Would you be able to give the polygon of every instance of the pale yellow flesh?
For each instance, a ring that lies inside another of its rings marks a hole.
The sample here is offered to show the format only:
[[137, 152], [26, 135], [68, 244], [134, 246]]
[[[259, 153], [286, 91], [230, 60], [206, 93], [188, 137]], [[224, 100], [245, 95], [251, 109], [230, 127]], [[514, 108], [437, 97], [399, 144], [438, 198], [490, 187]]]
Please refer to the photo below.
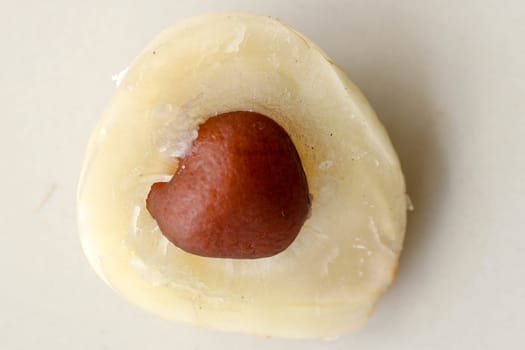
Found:
[[[398, 160], [386, 133], [362, 94], [309, 40], [274, 19], [244, 14], [215, 14], [190, 19], [160, 34], [132, 64], [91, 138], [80, 182], [78, 198], [81, 239], [87, 256], [99, 275], [117, 291], [134, 303], [161, 316], [195, 325], [262, 335], [305, 338], [334, 336], [357, 329], [365, 323], [379, 297], [392, 281], [402, 245], [406, 219], [406, 202], [404, 181]], [[177, 167], [174, 157], [182, 155], [195, 137], [198, 125], [208, 117], [226, 111], [253, 110], [271, 117], [288, 131], [301, 157], [313, 198], [312, 212], [294, 243], [281, 254], [269, 258], [250, 260], [211, 259], [190, 255], [168, 243], [145, 208], [145, 199], [152, 183], [169, 179]]]

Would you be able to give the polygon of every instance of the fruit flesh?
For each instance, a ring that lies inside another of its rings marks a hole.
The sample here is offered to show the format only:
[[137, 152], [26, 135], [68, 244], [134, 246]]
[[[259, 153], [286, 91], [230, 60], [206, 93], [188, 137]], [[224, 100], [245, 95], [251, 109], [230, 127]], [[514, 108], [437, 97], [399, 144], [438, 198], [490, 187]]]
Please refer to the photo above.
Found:
[[[79, 224], [84, 250], [94, 268], [114, 289], [133, 302], [164, 317], [196, 325], [266, 335], [303, 338], [334, 336], [357, 329], [365, 323], [377, 299], [392, 281], [404, 236], [406, 209], [404, 181], [397, 157], [383, 128], [361, 93], [326, 57], [311, 41], [273, 19], [243, 14], [217, 14], [190, 19], [163, 33], [134, 61], [91, 138], [79, 187]], [[187, 254], [168, 243], [145, 208], [145, 199], [152, 183], [169, 180], [178, 167], [174, 157], [183, 155], [197, 135], [197, 127], [209, 116], [236, 110], [252, 110], [272, 118], [289, 133], [302, 161], [312, 195], [312, 214], [291, 246], [280, 254], [269, 258], [252, 260], [210, 259]]]
[[147, 199], [147, 209], [156, 221], [163, 235], [171, 242], [187, 252], [202, 256], [221, 258], [237, 258], [250, 259], [268, 257], [279, 253], [288, 247], [296, 237], [308, 214], [310, 203], [307, 180], [295, 147], [286, 132], [270, 118], [254, 112], [230, 112], [211, 118], [199, 126], [199, 134], [169, 183], [160, 182], [153, 185]]

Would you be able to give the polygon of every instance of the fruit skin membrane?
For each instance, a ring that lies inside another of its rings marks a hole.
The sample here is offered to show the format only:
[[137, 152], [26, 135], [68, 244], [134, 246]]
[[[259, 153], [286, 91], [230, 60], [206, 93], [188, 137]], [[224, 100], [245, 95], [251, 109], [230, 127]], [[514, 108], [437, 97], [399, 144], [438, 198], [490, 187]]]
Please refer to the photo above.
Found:
[[[406, 222], [406, 201], [404, 180], [399, 161], [384, 129], [361, 93], [316, 45], [302, 35], [272, 18], [236, 13], [223, 13], [191, 18], [160, 34], [132, 63], [90, 139], [78, 191], [78, 213], [81, 242], [91, 265], [112, 288], [132, 302], [160, 316], [193, 325], [260, 335], [299, 338], [329, 338], [358, 329], [365, 324], [377, 300], [393, 280], [402, 246]], [[231, 111], [254, 111], [272, 118], [288, 132], [301, 159], [313, 199], [311, 213], [294, 242], [283, 252], [268, 258], [245, 260], [205, 258], [186, 253], [168, 242], [144, 206], [152, 183], [169, 180], [178, 167], [176, 157], [182, 157], [198, 134], [198, 126], [208, 117]]]

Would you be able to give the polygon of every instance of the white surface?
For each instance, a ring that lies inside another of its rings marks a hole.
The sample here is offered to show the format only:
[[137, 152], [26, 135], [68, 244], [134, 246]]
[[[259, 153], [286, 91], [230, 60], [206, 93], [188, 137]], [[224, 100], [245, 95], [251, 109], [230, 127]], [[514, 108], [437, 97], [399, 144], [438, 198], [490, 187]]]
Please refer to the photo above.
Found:
[[[523, 346], [525, 317], [525, 218], [523, 204], [525, 197], [525, 102], [525, 6], [522, 1], [319, 1], [222, 1], [207, 1], [192, 4], [188, 1], [135, 2], [121, 1], [109, 4], [105, 1], [78, 2], [54, 1], [3, 4], [0, 14], [0, 101], [3, 109], [0, 157], [2, 161], [0, 261], [0, 349], [125, 349], [164, 348], [187, 349], [315, 349], [515, 349]], [[163, 321], [140, 311], [115, 295], [91, 270], [81, 252], [77, 235], [75, 212], [75, 188], [88, 136], [113, 91], [111, 76], [123, 69], [148, 41], [163, 28], [188, 15], [215, 10], [245, 10], [276, 16], [305, 33], [325, 49], [363, 90], [385, 124], [400, 155], [416, 210], [410, 215], [407, 239], [397, 281], [381, 301], [370, 323], [362, 332], [330, 342], [267, 339], [195, 329]]]

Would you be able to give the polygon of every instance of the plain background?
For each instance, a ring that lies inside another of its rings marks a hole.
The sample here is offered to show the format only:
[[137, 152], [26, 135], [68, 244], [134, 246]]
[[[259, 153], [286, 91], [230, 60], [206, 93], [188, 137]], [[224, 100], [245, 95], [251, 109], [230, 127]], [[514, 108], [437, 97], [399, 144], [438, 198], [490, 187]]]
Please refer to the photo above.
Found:
[[[303, 349], [515, 349], [524, 347], [525, 313], [525, 5], [523, 1], [384, 0], [322, 1], [128, 1], [0, 1], [0, 105], [1, 111], [0, 172], [0, 349]], [[403, 163], [410, 194], [417, 210], [410, 214], [406, 243], [397, 280], [379, 304], [368, 326], [359, 333], [328, 342], [254, 338], [248, 335], [226, 334], [171, 323], [147, 314], [118, 297], [93, 273], [82, 253], [77, 236], [75, 198], [76, 185], [88, 136], [113, 92], [112, 76], [122, 70], [159, 31], [187, 16], [218, 10], [240, 10], [275, 16], [309, 36], [333, 58], [363, 90], [385, 124]]]

